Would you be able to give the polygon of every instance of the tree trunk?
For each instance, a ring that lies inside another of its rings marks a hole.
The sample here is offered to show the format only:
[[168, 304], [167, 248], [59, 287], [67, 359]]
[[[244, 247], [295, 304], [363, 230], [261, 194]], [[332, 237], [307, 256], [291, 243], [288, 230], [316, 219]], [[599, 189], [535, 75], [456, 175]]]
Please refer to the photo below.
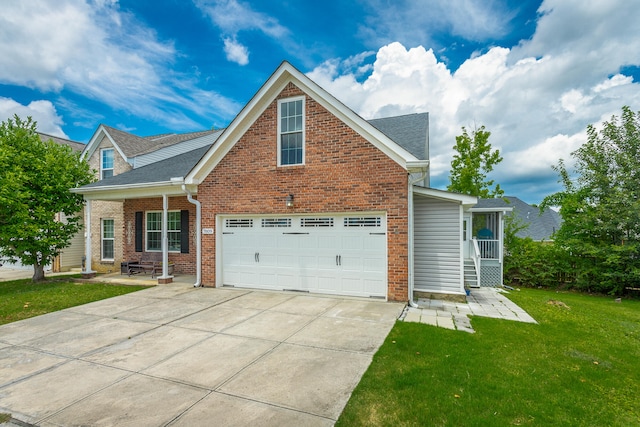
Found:
[[34, 267], [34, 274], [31, 281], [36, 282], [42, 281], [45, 279], [44, 272], [44, 266], [42, 265], [35, 264]]

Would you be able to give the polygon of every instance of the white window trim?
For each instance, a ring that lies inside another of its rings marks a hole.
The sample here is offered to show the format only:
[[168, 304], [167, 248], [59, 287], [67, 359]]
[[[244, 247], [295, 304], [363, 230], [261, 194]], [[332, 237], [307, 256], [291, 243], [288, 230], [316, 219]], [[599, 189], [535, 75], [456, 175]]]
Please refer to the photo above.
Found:
[[[115, 175], [114, 171], [115, 165], [115, 152], [114, 148], [110, 147], [112, 148], [104, 148], [100, 149], [99, 154], [99, 158], [100, 180], [105, 179], [104, 177], [103, 179], [103, 172], [107, 170], [111, 170], [113, 172], [112, 175]], [[107, 151], [111, 151], [113, 153], [112, 158], [113, 156], [113, 163], [114, 163], [112, 168], [103, 168], [103, 153]]]
[[[101, 235], [100, 244], [100, 251], [101, 261], [114, 261], [115, 257], [115, 220], [112, 218], [102, 218], [100, 222], [100, 237]], [[114, 230], [114, 237], [110, 238], [104, 238], [104, 220], [109, 220], [113, 222]], [[114, 257], [110, 258], [104, 258], [104, 240], [109, 240], [113, 241], [113, 247]]]
[[[145, 252], [162, 252], [162, 249], [149, 249], [148, 242], [149, 244], [148, 234], [150, 230], [148, 228], [148, 213], [160, 213], [162, 222], [162, 218], [163, 210], [150, 210], [145, 212], [144, 219], [144, 248]], [[169, 253], [181, 253], [180, 249], [176, 250], [168, 250]], [[180, 213], [180, 210], [168, 210], [167, 213], [176, 213], [174, 212]], [[167, 233], [172, 232], [176, 232], [173, 230], [167, 230]], [[161, 230], [156, 231], [152, 231], [162, 233]], [[182, 229], [178, 232], [182, 233]]]
[[[306, 157], [306, 101], [304, 96], [297, 96], [278, 100], [277, 107], [277, 167], [292, 167], [305, 165]], [[302, 119], [302, 163], [290, 164], [283, 165], [281, 162], [281, 104], [295, 101], [302, 100], [302, 112], [303, 110]]]

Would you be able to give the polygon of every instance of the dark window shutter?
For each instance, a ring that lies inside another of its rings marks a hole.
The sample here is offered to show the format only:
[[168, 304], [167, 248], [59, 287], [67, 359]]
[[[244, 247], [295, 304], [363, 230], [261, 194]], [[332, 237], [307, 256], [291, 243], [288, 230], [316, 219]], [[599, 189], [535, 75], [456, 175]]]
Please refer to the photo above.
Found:
[[180, 253], [189, 253], [189, 210], [181, 210], [181, 240]]
[[139, 211], [140, 212], [135, 212], [135, 252], [143, 252], [143, 212]]

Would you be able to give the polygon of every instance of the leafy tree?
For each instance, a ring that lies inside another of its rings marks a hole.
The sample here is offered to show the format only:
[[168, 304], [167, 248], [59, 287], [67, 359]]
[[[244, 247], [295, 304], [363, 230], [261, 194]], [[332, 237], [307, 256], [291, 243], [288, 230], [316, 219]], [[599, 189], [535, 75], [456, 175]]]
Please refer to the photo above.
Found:
[[542, 206], [560, 206], [563, 223], [555, 238], [556, 245], [560, 245], [572, 254], [576, 270], [576, 285], [582, 289], [619, 294], [627, 287], [640, 287], [640, 112], [635, 113], [625, 105], [620, 118], [615, 116], [598, 131], [592, 124], [587, 127], [587, 142], [572, 154], [575, 160], [575, 176], [570, 173], [562, 160], [555, 168], [565, 189], [544, 199]]
[[[0, 255], [14, 262], [20, 260], [24, 265], [34, 265], [33, 281], [38, 281], [44, 279], [44, 266], [64, 248], [68, 246], [73, 235], [79, 231], [80, 212], [83, 206], [83, 197], [72, 193], [68, 189], [91, 183], [93, 175], [87, 163], [80, 160], [79, 154], [73, 152], [70, 147], [57, 144], [52, 141], [42, 142], [36, 131], [36, 123], [29, 117], [25, 122], [17, 116], [0, 124]], [[60, 213], [66, 214], [66, 221], [57, 221], [56, 216]]]
[[462, 135], [457, 136], [454, 148], [457, 152], [451, 163], [449, 191], [484, 198], [501, 197], [504, 193], [498, 184], [493, 190], [491, 188], [494, 184], [494, 180], [487, 180], [487, 174], [491, 172], [494, 166], [503, 160], [498, 149], [493, 151], [491, 145], [488, 141], [491, 132], [486, 131], [484, 125], [470, 134], [464, 126]]

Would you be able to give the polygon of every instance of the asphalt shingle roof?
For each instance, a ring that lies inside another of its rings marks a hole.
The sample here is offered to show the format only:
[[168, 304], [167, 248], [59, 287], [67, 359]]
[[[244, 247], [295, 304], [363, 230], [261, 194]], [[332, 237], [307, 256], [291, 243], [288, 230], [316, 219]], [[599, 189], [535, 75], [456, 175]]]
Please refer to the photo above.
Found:
[[39, 137], [43, 141], [53, 140], [57, 144], [70, 146], [74, 151], [81, 152], [85, 148], [85, 144], [79, 142], [73, 141], [66, 139], [38, 132]]
[[186, 176], [202, 157], [211, 146], [206, 146], [185, 153], [138, 168], [86, 185], [82, 188], [93, 188], [120, 185], [126, 185], [159, 182], [168, 182], [172, 178]]
[[479, 199], [477, 204], [473, 208], [489, 208], [510, 207], [514, 210], [506, 215], [515, 215], [518, 220], [524, 224], [528, 224], [528, 227], [516, 233], [517, 236], [523, 238], [529, 237], [535, 241], [550, 240], [553, 233], [559, 229], [562, 223], [562, 219], [559, 213], [550, 209], [545, 209], [541, 214], [539, 208], [530, 205], [518, 198], [512, 196], [508, 196], [503, 198], [485, 199]]
[[[95, 188], [118, 185], [126, 185], [157, 182], [165, 182], [174, 177], [184, 177], [189, 173], [211, 146], [209, 145], [170, 158], [146, 165], [118, 175], [101, 180], [85, 186], [82, 188]], [[428, 113], [391, 117], [373, 120], [369, 122], [394, 141], [415, 155], [419, 159], [424, 159], [426, 150], [428, 123]], [[116, 129], [104, 126], [109, 133], [124, 151], [123, 143], [131, 154], [135, 146], [139, 148], [146, 143], [149, 148], [149, 138], [141, 138]], [[207, 131], [176, 135], [159, 135], [153, 142], [166, 139], [172, 143], [161, 146], [155, 145], [153, 151], [165, 146], [192, 139], [211, 133], [216, 131]], [[127, 156], [133, 155], [126, 152]]]
[[140, 137], [117, 129], [106, 125], [102, 125], [127, 157], [129, 158], [152, 152], [165, 147], [213, 133], [216, 131], [210, 130], [179, 134], [167, 134], [157, 135], [150, 137]]
[[416, 113], [412, 114], [390, 117], [368, 120], [368, 122], [391, 139], [420, 160], [428, 160], [427, 156], [428, 128], [428, 113]]

